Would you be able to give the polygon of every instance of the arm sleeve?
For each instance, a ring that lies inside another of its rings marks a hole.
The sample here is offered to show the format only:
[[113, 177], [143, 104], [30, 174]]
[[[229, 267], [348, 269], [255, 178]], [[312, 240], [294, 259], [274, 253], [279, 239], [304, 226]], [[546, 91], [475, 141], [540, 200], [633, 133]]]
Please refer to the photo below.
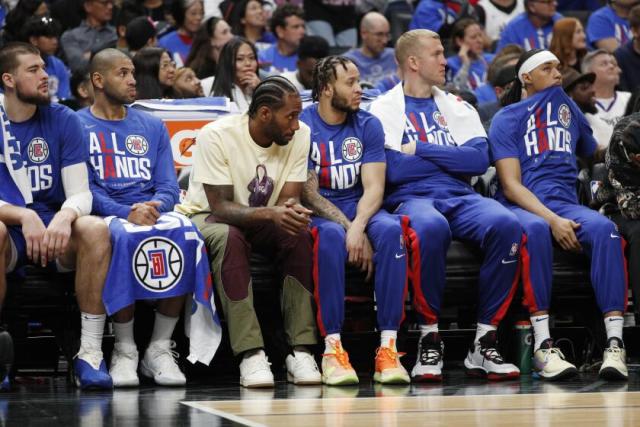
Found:
[[90, 171], [89, 176], [90, 187], [93, 195], [92, 209], [92, 213], [99, 216], [116, 216], [120, 218], [126, 219], [130, 213], [131, 207], [117, 202], [112, 199], [105, 188], [103, 188], [101, 181], [96, 172], [92, 167], [88, 167]]
[[415, 155], [408, 155], [395, 150], [385, 149], [386, 161], [387, 161], [386, 176], [387, 183], [394, 185], [398, 185], [418, 180], [433, 174], [433, 172], [440, 169], [434, 163]]
[[509, 115], [499, 112], [492, 121], [489, 133], [489, 152], [491, 164], [499, 160], [506, 158], [519, 158], [519, 151], [517, 146], [515, 137], [513, 133], [514, 127], [510, 124]]
[[86, 163], [79, 163], [64, 167], [61, 169], [61, 177], [66, 199], [61, 208], [69, 208], [75, 210], [79, 216], [90, 215], [92, 208], [92, 194], [90, 190]]
[[192, 175], [195, 182], [211, 185], [233, 185], [230, 169], [229, 160], [225, 152], [220, 134], [206, 127], [201, 130], [196, 139], [196, 146], [193, 152], [194, 160]]
[[602, 14], [594, 14], [589, 18], [586, 30], [588, 40], [591, 45], [598, 41], [604, 39], [608, 38], [615, 37], [615, 32], [613, 24]]
[[486, 138], [481, 137], [477, 137], [470, 140], [462, 146], [447, 146], [425, 143], [418, 143], [416, 147], [416, 155], [432, 162], [445, 171], [453, 174], [472, 175], [479, 175], [484, 173], [489, 165], [489, 161], [488, 146]]
[[168, 132], [164, 124], [159, 122], [159, 149], [157, 159], [153, 169], [154, 193], [152, 200], [162, 202], [158, 210], [162, 213], [172, 211], [175, 204], [178, 203], [179, 195], [179, 188], [177, 182]]

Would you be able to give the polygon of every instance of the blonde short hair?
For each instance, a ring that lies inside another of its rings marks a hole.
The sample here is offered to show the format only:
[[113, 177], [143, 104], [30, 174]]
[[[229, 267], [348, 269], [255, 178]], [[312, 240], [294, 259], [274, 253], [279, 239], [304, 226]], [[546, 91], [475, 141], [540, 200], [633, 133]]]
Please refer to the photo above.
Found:
[[421, 40], [427, 38], [440, 40], [440, 36], [435, 32], [425, 29], [416, 29], [414, 30], [408, 31], [402, 34], [398, 39], [395, 46], [395, 53], [396, 59], [401, 69], [404, 68], [404, 63], [408, 57], [416, 54], [422, 47]]

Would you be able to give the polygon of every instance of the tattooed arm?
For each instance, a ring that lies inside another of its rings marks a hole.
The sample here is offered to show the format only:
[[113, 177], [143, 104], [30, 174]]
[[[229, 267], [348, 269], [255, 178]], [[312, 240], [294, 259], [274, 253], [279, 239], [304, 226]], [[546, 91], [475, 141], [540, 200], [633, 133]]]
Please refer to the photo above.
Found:
[[319, 194], [318, 190], [319, 188], [317, 173], [313, 170], [308, 170], [307, 180], [303, 187], [302, 194], [302, 200], [303, 204], [313, 211], [314, 214], [318, 216], [335, 222], [343, 226], [347, 231], [351, 225], [351, 223], [340, 209], [331, 202]]

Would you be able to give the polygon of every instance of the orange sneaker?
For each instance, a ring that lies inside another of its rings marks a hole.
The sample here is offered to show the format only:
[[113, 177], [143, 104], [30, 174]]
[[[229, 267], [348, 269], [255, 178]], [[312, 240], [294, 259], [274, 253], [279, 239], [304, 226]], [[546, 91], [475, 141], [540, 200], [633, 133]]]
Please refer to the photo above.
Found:
[[360, 383], [357, 375], [350, 363], [348, 353], [343, 349], [340, 340], [333, 340], [329, 342], [331, 349], [328, 353], [323, 354], [322, 363], [322, 383], [329, 385], [354, 385]]
[[390, 347], [380, 347], [376, 350], [375, 367], [374, 381], [384, 384], [406, 384], [410, 383], [410, 378], [408, 373], [401, 363], [399, 358], [405, 354], [403, 353], [398, 353], [395, 347], [395, 340], [391, 340]]

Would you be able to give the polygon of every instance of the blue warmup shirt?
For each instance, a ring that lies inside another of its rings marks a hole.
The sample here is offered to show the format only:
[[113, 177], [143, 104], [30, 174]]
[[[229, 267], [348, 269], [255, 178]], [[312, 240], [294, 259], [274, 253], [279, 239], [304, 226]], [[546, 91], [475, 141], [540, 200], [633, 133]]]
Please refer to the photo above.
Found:
[[614, 11], [611, 6], [607, 5], [597, 10], [589, 17], [586, 29], [586, 33], [589, 44], [594, 48], [597, 41], [609, 38], [614, 38], [618, 41], [619, 45], [623, 45], [633, 38], [629, 25], [628, 20], [620, 17]]
[[452, 24], [455, 20], [457, 16], [455, 11], [446, 7], [444, 1], [430, 0], [422, 0], [416, 7], [411, 21], [409, 25], [409, 30], [418, 29], [429, 29], [437, 33], [444, 24]]
[[[517, 103], [503, 108], [495, 115], [491, 124], [489, 137], [492, 162], [506, 158], [517, 158], [521, 164], [522, 184], [536, 195], [543, 204], [553, 201], [562, 201], [573, 204], [578, 204], [576, 193], [576, 181], [578, 172], [576, 156], [591, 156], [596, 149], [597, 145], [587, 120], [572, 99], [558, 86], [554, 86]], [[502, 202], [507, 202], [500, 186], [496, 198]]]
[[393, 74], [382, 79], [376, 84], [375, 89], [379, 90], [381, 94], [385, 93], [397, 85], [401, 81], [397, 73]]
[[271, 73], [281, 73], [287, 71], [297, 71], [297, 63], [298, 57], [297, 53], [289, 56], [284, 56], [280, 54], [277, 48], [277, 44], [273, 44], [266, 48], [258, 51], [258, 60], [260, 67]]
[[386, 150], [387, 160], [387, 187], [385, 205], [391, 209], [406, 200], [417, 197], [425, 197], [443, 199], [475, 193], [469, 182], [469, 177], [484, 173], [488, 166], [488, 147], [486, 138], [474, 138], [462, 145], [457, 145], [450, 134], [446, 120], [437, 107], [433, 98], [416, 98], [405, 95], [405, 109], [406, 121], [403, 144], [416, 141], [416, 155], [409, 155], [392, 150]]
[[164, 36], [158, 40], [158, 46], [166, 49], [170, 54], [171, 58], [180, 64], [185, 64], [191, 48], [192, 43], [188, 43], [179, 35], [177, 31], [172, 31]]
[[394, 49], [390, 48], [385, 48], [383, 52], [376, 58], [371, 58], [364, 55], [360, 49], [352, 49], [345, 53], [344, 56], [352, 60], [356, 65], [360, 73], [360, 79], [375, 86], [377, 84], [386, 77], [396, 74], [397, 70], [397, 65], [395, 60]]
[[502, 31], [496, 49], [496, 53], [509, 44], [516, 44], [521, 46], [527, 51], [536, 48], [540, 48], [547, 49], [550, 45], [552, 35], [553, 25], [557, 20], [562, 18], [562, 15], [556, 13], [548, 24], [540, 28], [536, 28], [529, 19], [527, 13], [525, 11], [511, 20]]
[[70, 72], [63, 62], [58, 58], [52, 55], [43, 57], [46, 65], [46, 71], [49, 76], [49, 92], [53, 101], [57, 102], [57, 101], [71, 98], [70, 83]]
[[91, 182], [93, 196], [93, 213], [102, 216], [114, 215], [126, 219], [134, 203], [153, 200], [160, 201], [161, 205], [158, 209], [160, 213], [172, 211], [174, 206], [178, 201], [179, 193], [167, 129], [161, 120], [134, 108], [127, 108], [126, 119], [117, 121], [103, 120], [95, 117], [88, 108], [79, 110], [78, 114], [84, 125], [84, 149], [88, 151], [93, 172]]
[[319, 193], [324, 197], [339, 207], [357, 203], [363, 193], [362, 183], [360, 177], [360, 169], [362, 164], [374, 162], [385, 162], [384, 143], [384, 133], [382, 125], [378, 119], [368, 112], [361, 110], [355, 113], [348, 114], [346, 122], [338, 125], [329, 125], [319, 116], [317, 104], [313, 104], [303, 110], [300, 119], [311, 128], [311, 146], [309, 158], [309, 169], [313, 169], [317, 172], [319, 185]]
[[[486, 82], [489, 63], [493, 60], [494, 55], [492, 54], [483, 53], [482, 57], [475, 60], [470, 63], [468, 78], [469, 87], [474, 90]], [[463, 66], [461, 58], [457, 55], [447, 57], [447, 81], [452, 82], [454, 78], [462, 67]]]
[[20, 144], [20, 151], [30, 179], [33, 202], [29, 207], [37, 212], [46, 225], [60, 209], [66, 198], [62, 182], [61, 172], [62, 168], [86, 162], [87, 158], [86, 150], [83, 144], [83, 133], [81, 123], [77, 115], [68, 107], [53, 103], [46, 106], [38, 106], [36, 112], [29, 120], [19, 123], [11, 122], [11, 130]]
[[498, 101], [497, 95], [496, 95], [494, 87], [488, 82], [486, 82], [475, 89], [474, 93], [477, 99], [478, 105], [486, 103], [494, 102]]

